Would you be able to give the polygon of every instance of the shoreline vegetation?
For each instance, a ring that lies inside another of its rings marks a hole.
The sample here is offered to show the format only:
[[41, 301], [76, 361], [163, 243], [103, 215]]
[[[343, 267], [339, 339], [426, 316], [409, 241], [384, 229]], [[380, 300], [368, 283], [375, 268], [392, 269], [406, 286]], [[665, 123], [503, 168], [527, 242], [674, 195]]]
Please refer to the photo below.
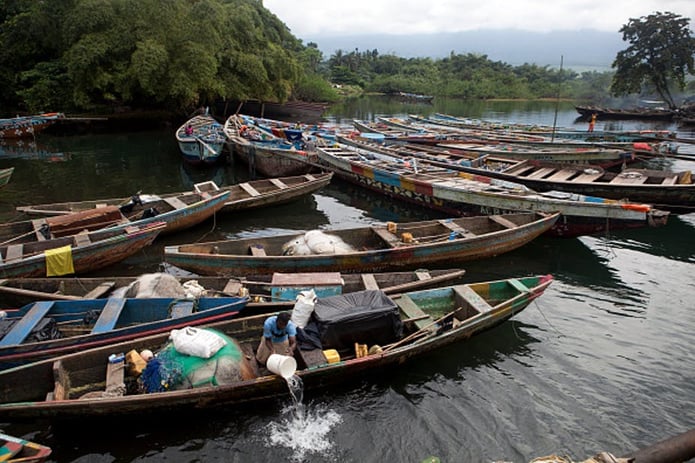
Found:
[[[337, 103], [361, 95], [402, 93], [478, 101], [499, 101], [563, 99], [603, 106], [614, 106], [611, 91], [617, 72], [579, 71], [529, 63], [517, 65], [492, 60], [485, 54], [452, 52], [444, 58], [406, 58], [376, 50], [339, 50], [326, 58], [315, 43], [304, 43], [292, 34], [289, 28], [259, 2], [209, 1], [217, 8], [215, 16], [201, 16], [194, 1], [172, 0], [170, 8], [163, 10], [157, 0], [143, 0], [134, 12], [113, 0], [104, 0], [104, 12], [97, 20], [85, 12], [79, 2], [66, 1], [56, 5], [39, 2], [12, 2], [0, 9], [0, 86], [0, 106], [10, 113], [31, 114], [54, 111], [95, 114], [111, 112], [111, 108], [173, 112], [182, 120], [201, 106], [216, 106], [219, 102], [250, 101], [281, 103], [288, 101]], [[695, 81], [690, 81], [684, 90], [695, 91]], [[650, 87], [649, 82], [628, 89]], [[639, 100], [624, 100], [627, 107]], [[58, 25], [46, 32], [45, 24]]]

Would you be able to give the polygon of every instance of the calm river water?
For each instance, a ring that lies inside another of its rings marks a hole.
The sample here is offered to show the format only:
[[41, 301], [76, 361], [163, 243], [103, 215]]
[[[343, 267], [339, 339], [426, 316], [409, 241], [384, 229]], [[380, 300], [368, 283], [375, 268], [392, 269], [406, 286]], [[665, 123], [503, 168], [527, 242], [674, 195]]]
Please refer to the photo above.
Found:
[[[498, 328], [384, 374], [306, 397], [298, 410], [289, 399], [269, 401], [262, 407], [222, 409], [193, 417], [137, 419], [114, 426], [82, 426], [66, 429], [39, 422], [31, 424], [0, 423], [2, 431], [51, 445], [55, 462], [264, 461], [419, 462], [432, 455], [444, 462], [526, 462], [541, 456], [557, 453], [579, 461], [605, 450], [619, 456], [695, 428], [695, 360], [692, 330], [695, 324], [692, 296], [695, 291], [695, 214], [671, 217], [666, 227], [570, 239], [541, 238], [514, 252], [492, 259], [468, 263], [465, 282], [549, 272], [556, 279], [547, 292], [519, 315]], [[137, 193], [163, 193], [190, 189], [194, 183], [211, 179], [223, 185], [248, 179], [242, 165], [226, 165], [210, 169], [190, 169], [181, 163], [171, 127], [157, 131], [66, 137], [40, 136], [36, 147], [7, 149], [0, 157], [0, 167], [16, 167], [11, 183], [0, 193], [0, 220], [16, 219], [14, 207], [23, 204], [127, 196]], [[400, 221], [442, 217], [435, 212], [411, 207], [336, 181], [318, 193], [284, 206], [215, 219], [185, 233], [169, 237], [135, 257], [98, 273], [103, 276], [162, 270], [161, 253], [165, 244], [333, 227], [347, 227], [379, 221]], [[430, 114], [434, 111], [494, 120], [585, 127], [570, 104], [538, 103], [468, 103], [436, 100], [434, 106], [406, 105], [375, 97], [336, 107], [327, 112], [330, 120], [340, 122], [383, 115]], [[671, 125], [629, 122], [599, 123], [596, 128], [677, 128]], [[664, 161], [659, 164], [677, 169], [694, 169], [695, 165], [685, 161]], [[695, 138], [691, 131], [680, 135]]]

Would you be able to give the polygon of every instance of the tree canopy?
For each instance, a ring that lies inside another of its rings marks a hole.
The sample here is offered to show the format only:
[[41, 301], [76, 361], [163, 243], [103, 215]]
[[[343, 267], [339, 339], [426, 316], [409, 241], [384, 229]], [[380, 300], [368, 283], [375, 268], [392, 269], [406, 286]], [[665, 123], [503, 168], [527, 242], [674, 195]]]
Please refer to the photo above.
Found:
[[686, 84], [685, 75], [695, 73], [695, 40], [689, 28], [689, 19], [669, 12], [656, 12], [656, 13], [638, 18], [632, 18], [620, 30], [624, 40], [630, 44], [626, 49], [618, 53], [612, 67], [616, 69], [611, 86], [611, 93], [617, 97], [641, 92], [645, 89], [656, 91], [673, 110], [677, 107], [671, 91], [672, 85], [683, 91]]
[[303, 74], [298, 54], [305, 48], [282, 22], [255, 0], [73, 0], [7, 0], [0, 5], [0, 97], [3, 102], [38, 110], [50, 108], [70, 108], [91, 109], [96, 107], [147, 104], [171, 109], [188, 109], [215, 99], [259, 99], [267, 101], [286, 101]]

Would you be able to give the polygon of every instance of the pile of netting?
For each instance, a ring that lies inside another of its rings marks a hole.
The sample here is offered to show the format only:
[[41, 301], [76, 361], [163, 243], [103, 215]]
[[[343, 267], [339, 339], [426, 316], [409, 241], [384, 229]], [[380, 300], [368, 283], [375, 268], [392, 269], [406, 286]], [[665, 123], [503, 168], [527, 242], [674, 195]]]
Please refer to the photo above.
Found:
[[150, 393], [193, 388], [207, 386], [216, 386], [230, 384], [255, 377], [253, 371], [236, 341], [221, 333], [208, 329], [208, 331], [220, 336], [226, 343], [213, 355], [208, 358], [185, 354], [176, 350], [173, 342], [169, 342], [148, 362], [140, 377], [143, 392]]

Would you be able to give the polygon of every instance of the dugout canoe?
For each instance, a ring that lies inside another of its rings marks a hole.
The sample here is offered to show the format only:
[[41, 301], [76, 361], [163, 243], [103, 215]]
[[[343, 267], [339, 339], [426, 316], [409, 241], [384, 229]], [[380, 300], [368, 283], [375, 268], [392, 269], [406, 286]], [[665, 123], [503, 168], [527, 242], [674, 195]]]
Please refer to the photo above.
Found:
[[167, 246], [164, 251], [164, 260], [170, 264], [200, 275], [263, 274], [278, 272], [332, 272], [358, 273], [447, 266], [460, 262], [495, 256], [518, 248], [551, 229], [561, 214], [513, 213], [506, 214], [399, 223], [378, 224], [346, 229], [324, 230], [328, 236], [318, 236], [322, 231], [310, 230], [311, 236], [323, 241], [324, 246], [318, 246], [308, 252], [298, 240], [302, 241], [310, 235], [298, 233]]
[[[188, 388], [180, 375], [176, 381], [168, 382], [171, 374], [163, 360], [173, 355], [167, 333], [83, 351], [33, 363], [0, 372], [0, 421], [31, 421], [41, 418], [56, 421], [102, 418], [112, 420], [118, 417], [155, 416], [159, 419], [166, 413], [217, 410], [224, 406], [247, 403], [275, 403], [271, 399], [290, 400], [288, 384], [302, 384], [305, 392], [344, 384], [371, 374], [383, 374], [386, 368], [398, 367], [423, 355], [468, 339], [502, 323], [521, 311], [543, 294], [553, 280], [551, 275], [540, 275], [458, 285], [406, 293], [392, 298], [379, 291], [368, 291], [322, 299], [309, 322], [324, 330], [319, 340], [321, 346], [293, 352], [297, 367], [295, 374], [287, 379], [272, 373], [256, 363], [254, 354], [267, 315], [239, 318], [206, 326], [227, 337], [236, 354], [241, 374], [222, 383], [210, 379], [198, 387]], [[137, 382], [138, 372], [109, 362], [110, 355], [144, 350], [155, 352], [157, 361], [148, 363], [140, 377], [150, 393], [140, 393], [126, 385]], [[125, 383], [125, 395], [106, 394], [106, 387]], [[163, 382], [150, 382], [150, 378], [164, 373]]]

